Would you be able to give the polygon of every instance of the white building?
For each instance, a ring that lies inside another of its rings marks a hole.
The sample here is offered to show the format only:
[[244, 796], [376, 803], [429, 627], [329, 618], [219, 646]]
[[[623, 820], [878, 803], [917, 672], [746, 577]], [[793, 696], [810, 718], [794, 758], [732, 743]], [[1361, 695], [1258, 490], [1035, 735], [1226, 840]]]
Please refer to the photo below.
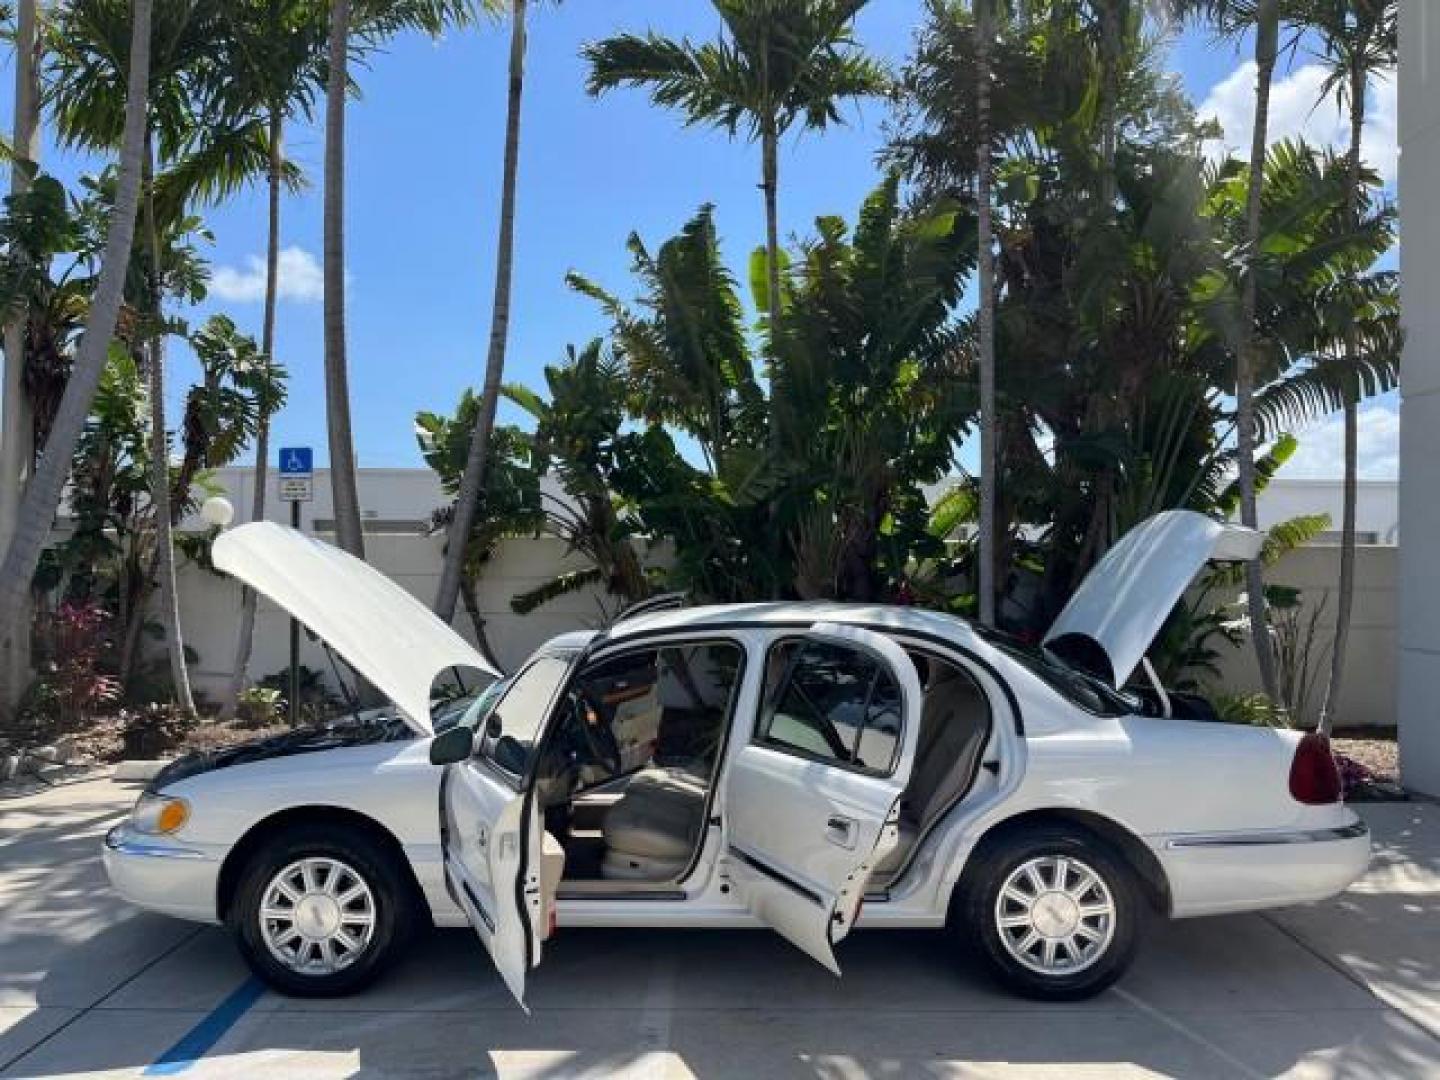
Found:
[[[1397, 488], [1393, 482], [1363, 482], [1357, 523], [1360, 540], [1348, 679], [1339, 710], [1345, 724], [1392, 724], [1395, 710], [1395, 577]], [[598, 624], [616, 601], [593, 590], [563, 596], [522, 617], [509, 607], [512, 597], [582, 563], [553, 538], [507, 541], [486, 568], [479, 587], [479, 607], [498, 660], [511, 669], [543, 641], [560, 632]], [[366, 558], [428, 604], [437, 584], [444, 537], [425, 534], [432, 512], [447, 501], [434, 475], [426, 469], [361, 469], [358, 486], [366, 537]], [[192, 566], [182, 570], [182, 602], [187, 642], [200, 656], [193, 672], [197, 686], [216, 695], [227, 685], [235, 648], [240, 593], [234, 583]], [[1270, 574], [1271, 580], [1301, 588], [1307, 604], [1327, 604], [1322, 620], [1333, 619], [1338, 552], [1331, 534], [1287, 559]], [[1328, 513], [1338, 526], [1341, 494], [1338, 482], [1276, 480], [1262, 494], [1258, 510], [1265, 526], [1303, 514]], [[282, 611], [264, 604], [259, 614], [251, 674], [258, 678], [280, 671], [287, 664], [288, 622]], [[313, 502], [301, 504], [301, 529], [328, 538], [334, 532], [327, 473], [316, 473]], [[216, 479], [236, 506], [238, 521], [247, 521], [253, 495], [253, 472], [232, 468], [218, 473]], [[1225, 652], [1223, 685], [1229, 690], [1250, 690], [1259, 686], [1250, 649]], [[306, 642], [303, 663], [330, 676], [329, 660], [317, 643]], [[276, 480], [272, 472], [267, 505], [271, 519], [288, 520], [288, 509], [276, 499]], [[461, 611], [454, 622], [460, 632], [473, 637], [471, 619]]]
[[1434, 561], [1440, 541], [1440, 470], [1440, 296], [1440, 129], [1440, 6], [1432, 0], [1401, 0], [1398, 120], [1401, 226], [1402, 308], [1406, 340], [1402, 366], [1400, 501], [1406, 543], [1399, 558], [1398, 720], [1402, 778], [1408, 787], [1440, 796], [1440, 576]]

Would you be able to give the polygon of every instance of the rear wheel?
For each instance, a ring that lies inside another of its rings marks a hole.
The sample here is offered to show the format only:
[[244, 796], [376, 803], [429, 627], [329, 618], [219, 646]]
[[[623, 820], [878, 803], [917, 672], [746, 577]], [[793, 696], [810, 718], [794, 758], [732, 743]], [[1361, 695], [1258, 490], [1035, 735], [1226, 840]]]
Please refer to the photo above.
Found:
[[358, 830], [301, 825], [291, 828], [256, 853], [242, 873], [229, 921], [243, 955], [253, 970], [275, 988], [297, 996], [337, 996], [353, 992], [372, 981], [394, 957], [411, 921], [409, 884], [389, 853]]
[[1039, 826], [990, 842], [977, 851], [959, 886], [952, 912], [952, 931], [969, 942], [1001, 982], [1024, 996], [1048, 1000], [1073, 1000], [1092, 996], [1112, 984], [1127, 968], [1135, 952], [1141, 903], [1132, 871], [1109, 847], [1084, 830], [1061, 826]]

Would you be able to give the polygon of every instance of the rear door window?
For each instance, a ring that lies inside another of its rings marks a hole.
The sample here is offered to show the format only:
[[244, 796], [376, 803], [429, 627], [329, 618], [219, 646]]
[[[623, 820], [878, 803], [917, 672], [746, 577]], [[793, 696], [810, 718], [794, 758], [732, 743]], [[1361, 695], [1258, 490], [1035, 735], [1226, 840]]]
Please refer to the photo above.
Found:
[[892, 772], [902, 733], [902, 706], [899, 688], [884, 667], [866, 654], [830, 643], [791, 641], [774, 646], [767, 661], [766, 684], [768, 691], [757, 729], [756, 740], [773, 748], [882, 775]]

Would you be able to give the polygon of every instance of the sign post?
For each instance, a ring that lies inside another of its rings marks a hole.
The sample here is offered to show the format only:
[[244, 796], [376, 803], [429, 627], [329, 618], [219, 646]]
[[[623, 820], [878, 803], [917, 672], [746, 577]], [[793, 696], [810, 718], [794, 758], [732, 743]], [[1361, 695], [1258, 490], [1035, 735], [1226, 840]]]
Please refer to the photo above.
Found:
[[[279, 499], [290, 504], [290, 526], [298, 530], [301, 524], [300, 503], [313, 500], [313, 449], [309, 447], [282, 447], [279, 452]], [[300, 703], [299, 647], [299, 623], [292, 615], [289, 625], [289, 719], [292, 727], [298, 723]]]

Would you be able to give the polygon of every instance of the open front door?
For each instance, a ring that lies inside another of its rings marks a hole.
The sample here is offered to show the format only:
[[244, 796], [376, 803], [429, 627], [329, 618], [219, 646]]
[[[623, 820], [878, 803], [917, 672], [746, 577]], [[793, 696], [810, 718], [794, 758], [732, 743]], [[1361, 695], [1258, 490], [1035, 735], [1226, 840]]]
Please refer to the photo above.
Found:
[[922, 690], [914, 664], [901, 648], [888, 638], [859, 628], [820, 623], [801, 636], [774, 646], [767, 661], [766, 687], [752, 741], [742, 749], [729, 769], [725, 798], [727, 852], [731, 875], [752, 913], [833, 972], [840, 974], [832, 946], [848, 932], [857, 917], [870, 871], [896, 842], [899, 800], [913, 768], [920, 723]]
[[509, 989], [523, 1007], [526, 972], [540, 961], [542, 940], [547, 936], [563, 865], [563, 851], [543, 830], [538, 800], [523, 785], [554, 697], [570, 666], [571, 657], [542, 656], [520, 672], [490, 713], [476, 737], [473, 756], [448, 768], [442, 782], [442, 839], [446, 876], [452, 893], [474, 927]]

